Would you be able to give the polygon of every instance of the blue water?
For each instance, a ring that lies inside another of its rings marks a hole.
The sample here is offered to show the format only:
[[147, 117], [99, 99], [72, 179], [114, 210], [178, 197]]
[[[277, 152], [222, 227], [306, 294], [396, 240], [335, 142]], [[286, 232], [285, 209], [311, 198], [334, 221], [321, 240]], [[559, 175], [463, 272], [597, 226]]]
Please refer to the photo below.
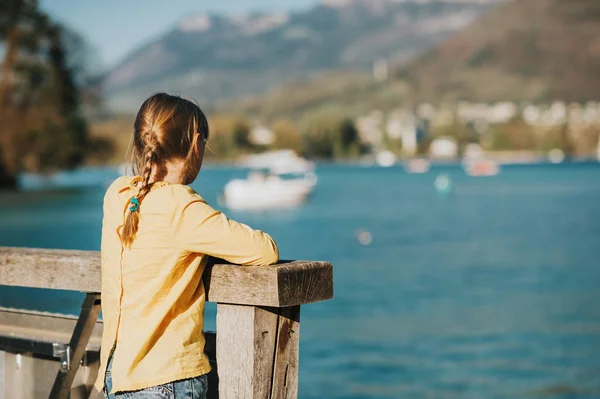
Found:
[[[408, 175], [400, 168], [381, 169], [344, 166], [319, 166], [319, 183], [313, 199], [297, 210], [256, 213], [228, 212], [229, 216], [270, 232], [279, 243], [283, 258], [327, 260], [335, 265], [335, 300], [302, 307], [300, 399], [416, 398], [600, 398], [600, 164], [573, 164], [505, 167], [499, 177], [471, 178], [457, 166], [438, 166], [426, 175]], [[63, 177], [66, 190], [50, 193], [0, 194], [0, 245], [99, 250], [103, 187], [98, 182], [109, 183], [115, 172], [89, 170]], [[28, 292], [0, 286], [0, 305], [77, 313], [81, 297], [63, 293]], [[230, 168], [207, 168], [194, 186], [213, 205], [226, 180], [243, 173]], [[439, 173], [449, 174], [455, 186], [453, 196], [438, 196], [432, 183]], [[358, 243], [356, 229], [368, 230], [374, 239], [369, 246]], [[214, 305], [207, 309], [208, 328], [214, 328]], [[82, 182], [93, 187], [78, 190]]]

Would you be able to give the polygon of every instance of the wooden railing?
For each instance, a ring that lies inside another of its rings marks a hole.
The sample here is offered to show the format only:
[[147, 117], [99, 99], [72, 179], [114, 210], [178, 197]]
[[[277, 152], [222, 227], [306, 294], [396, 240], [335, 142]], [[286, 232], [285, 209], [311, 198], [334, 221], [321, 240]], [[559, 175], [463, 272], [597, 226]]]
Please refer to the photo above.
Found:
[[[206, 333], [207, 343], [206, 351], [214, 367], [209, 380], [209, 397], [225, 399], [258, 398], [264, 399], [297, 398], [300, 306], [333, 298], [333, 268], [328, 262], [294, 261], [266, 267], [242, 267], [233, 265], [217, 264], [208, 267], [203, 276], [207, 301], [217, 303], [217, 334]], [[0, 247], [0, 285], [75, 291], [86, 293], [79, 318], [13, 309], [0, 309], [0, 398], [81, 398], [96, 397], [92, 384], [97, 375], [101, 327], [101, 322], [97, 320], [101, 305], [101, 274], [99, 252], [16, 248]]]

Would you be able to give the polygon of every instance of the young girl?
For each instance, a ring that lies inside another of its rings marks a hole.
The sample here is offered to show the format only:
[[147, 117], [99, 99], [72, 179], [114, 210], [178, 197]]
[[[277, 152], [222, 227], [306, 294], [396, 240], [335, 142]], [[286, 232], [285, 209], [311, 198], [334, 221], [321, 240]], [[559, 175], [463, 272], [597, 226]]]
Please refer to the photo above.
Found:
[[187, 185], [193, 182], [199, 173], [209, 132], [207, 120], [199, 107], [190, 101], [166, 94], [156, 94], [144, 102], [135, 120], [133, 135], [132, 162], [138, 176], [117, 178], [105, 194], [101, 252], [102, 274], [102, 306], [104, 326], [99, 375], [95, 387], [109, 398], [206, 398], [207, 374], [211, 369], [204, 351], [203, 318], [205, 294], [201, 277], [210, 255], [239, 265], [268, 265], [278, 262], [278, 248], [269, 235], [233, 221], [211, 207]]

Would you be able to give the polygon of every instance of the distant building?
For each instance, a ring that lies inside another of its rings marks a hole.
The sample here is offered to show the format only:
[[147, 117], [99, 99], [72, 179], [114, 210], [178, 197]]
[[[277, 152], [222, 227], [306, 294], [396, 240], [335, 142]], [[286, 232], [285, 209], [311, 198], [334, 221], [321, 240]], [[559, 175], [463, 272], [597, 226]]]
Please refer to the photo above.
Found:
[[267, 146], [271, 144], [275, 141], [275, 133], [271, 130], [261, 125], [258, 125], [251, 129], [248, 139], [253, 145]]
[[476, 143], [470, 143], [465, 146], [465, 147], [463, 155], [463, 159], [468, 160], [478, 160], [483, 158], [483, 150], [480, 144]]
[[375, 110], [368, 115], [358, 118], [355, 123], [359, 136], [360, 141], [365, 144], [371, 145], [377, 148], [381, 146], [383, 139], [383, 133], [382, 129], [383, 119], [383, 114], [381, 111]]
[[416, 109], [416, 113], [417, 117], [421, 119], [430, 120], [430, 121], [434, 119], [436, 115], [436, 110], [434, 106], [432, 104], [428, 103], [422, 103], [418, 105]]
[[568, 112], [567, 105], [563, 102], [559, 101], [555, 101], [550, 108], [550, 112], [551, 114], [550, 118], [552, 123], [556, 125], [565, 123], [567, 119]]
[[510, 122], [518, 113], [518, 108], [516, 104], [512, 102], [501, 102], [493, 105], [488, 109], [488, 113], [486, 122], [493, 124], [498, 124]]
[[410, 155], [416, 154], [418, 141], [418, 121], [415, 115], [405, 110], [397, 110], [389, 114], [386, 129], [389, 138], [394, 139], [400, 139], [402, 144], [402, 149], [405, 154]]
[[458, 145], [454, 139], [447, 137], [440, 137], [432, 141], [429, 150], [431, 158], [453, 159], [458, 156]]
[[589, 102], [585, 104], [573, 103], [567, 104], [561, 101], [554, 101], [551, 106], [529, 105], [524, 108], [522, 113], [523, 119], [529, 125], [541, 127], [547, 127], [558, 126], [566, 124], [573, 125], [586, 125], [600, 123], [600, 107], [597, 102]]
[[597, 102], [589, 102], [585, 105], [583, 113], [583, 121], [588, 124], [599, 122], [600, 122], [600, 109]]
[[483, 103], [478, 103], [460, 102], [457, 107], [457, 115], [460, 122], [465, 123], [474, 122], [472, 123], [482, 122], [488, 124], [500, 124], [510, 122], [518, 113], [518, 108], [516, 104], [511, 102], [501, 102], [491, 105]]
[[541, 119], [542, 112], [540, 108], [540, 107], [533, 105], [529, 105], [524, 108], [522, 115], [525, 122], [526, 123], [530, 125], [536, 125], [540, 123]]

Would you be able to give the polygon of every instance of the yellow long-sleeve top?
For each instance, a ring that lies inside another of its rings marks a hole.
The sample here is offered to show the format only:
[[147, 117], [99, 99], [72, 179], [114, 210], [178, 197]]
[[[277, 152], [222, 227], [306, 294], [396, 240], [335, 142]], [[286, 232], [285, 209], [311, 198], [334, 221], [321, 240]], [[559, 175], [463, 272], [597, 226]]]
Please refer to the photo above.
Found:
[[112, 370], [113, 392], [137, 390], [204, 374], [210, 371], [209, 362], [204, 352], [203, 320], [205, 297], [204, 287], [201, 277], [209, 255], [240, 265], [266, 265], [278, 262], [278, 248], [269, 235], [228, 219], [225, 215], [213, 209], [195, 192], [187, 186], [157, 182], [139, 205], [140, 221], [135, 241], [130, 249], [123, 248], [118, 233], [138, 177], [121, 177], [110, 186], [105, 196], [101, 247], [103, 332], [99, 375], [95, 385], [98, 390], [103, 390], [107, 363], [112, 347], [116, 343]]

